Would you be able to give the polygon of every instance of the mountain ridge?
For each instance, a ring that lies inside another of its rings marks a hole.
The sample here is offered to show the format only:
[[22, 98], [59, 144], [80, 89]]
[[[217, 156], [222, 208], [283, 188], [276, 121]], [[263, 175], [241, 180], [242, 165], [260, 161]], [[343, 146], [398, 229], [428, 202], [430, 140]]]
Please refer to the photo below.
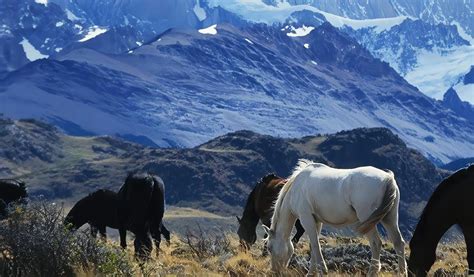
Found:
[[402, 140], [386, 128], [360, 128], [328, 135], [319, 135], [287, 139], [258, 134], [250, 131], [237, 131], [217, 137], [197, 147], [184, 149], [146, 147], [111, 137], [75, 137], [62, 134], [50, 125], [33, 120], [14, 121], [2, 117], [0, 121], [0, 145], [18, 145], [0, 152], [0, 177], [17, 177], [27, 181], [31, 197], [43, 197], [50, 201], [64, 201], [68, 204], [99, 188], [116, 190], [120, 187], [128, 172], [138, 169], [146, 170], [161, 175], [167, 187], [166, 202], [171, 205], [198, 208], [224, 215], [234, 215], [242, 208], [248, 194], [259, 179], [266, 174], [273, 172], [281, 176], [288, 176], [299, 158], [306, 158], [341, 168], [348, 168], [367, 165], [390, 169], [394, 172], [401, 191], [401, 224], [404, 231], [412, 230], [422, 206], [438, 182], [446, 175], [446, 171], [440, 171], [428, 160], [415, 150], [408, 148]]

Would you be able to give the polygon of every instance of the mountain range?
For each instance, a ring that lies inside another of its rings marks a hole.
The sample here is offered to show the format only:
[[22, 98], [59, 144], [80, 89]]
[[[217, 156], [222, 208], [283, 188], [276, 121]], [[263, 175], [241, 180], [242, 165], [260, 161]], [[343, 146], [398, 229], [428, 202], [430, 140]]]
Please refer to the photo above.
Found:
[[107, 54], [93, 49], [81, 48], [58, 54], [54, 59], [41, 59], [7, 75], [0, 83], [0, 109], [5, 115], [17, 118], [43, 118], [72, 134], [117, 134], [130, 137], [139, 137], [153, 145], [187, 147], [197, 145], [220, 134], [244, 128], [263, 133], [289, 137], [334, 132], [355, 127], [386, 126], [401, 136], [409, 145], [421, 150], [427, 156], [440, 163], [465, 155], [474, 156], [472, 132], [474, 124], [421, 93], [402, 78], [388, 64], [376, 59], [358, 43], [326, 22], [303, 36], [299, 36], [300, 29], [288, 29], [260, 24], [237, 28], [231, 25], [220, 25], [198, 30], [173, 29], [124, 54]]
[[[357, 127], [386, 126], [437, 164], [442, 164], [455, 159], [473, 155], [471, 104], [462, 101], [470, 99], [469, 71], [471, 67], [472, 46], [470, 20], [465, 20], [472, 11], [472, 1], [456, 1], [456, 8], [449, 8], [444, 1], [340, 1], [335, 6], [326, 1], [314, 1], [164, 0], [159, 2], [147, 0], [102, 1], [32, 0], [16, 1], [5, 0], [6, 5], [0, 5], [0, 40], [0, 112], [15, 118], [41, 118], [74, 135], [113, 134], [145, 145], [183, 147], [195, 146], [223, 133], [245, 128], [262, 133], [288, 137], [334, 132]], [[421, 91], [441, 101], [424, 96], [413, 84], [417, 84]], [[433, 66], [441, 58], [451, 62]], [[451, 87], [444, 100], [442, 96]]]

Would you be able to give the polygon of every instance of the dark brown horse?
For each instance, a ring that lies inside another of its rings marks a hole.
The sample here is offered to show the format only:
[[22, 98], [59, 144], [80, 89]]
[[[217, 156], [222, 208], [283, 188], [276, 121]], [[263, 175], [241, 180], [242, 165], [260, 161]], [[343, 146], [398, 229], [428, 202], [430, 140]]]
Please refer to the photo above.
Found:
[[422, 214], [410, 243], [411, 252], [408, 264], [409, 275], [414, 276], [426, 276], [436, 259], [436, 250], [438, 243], [447, 230], [452, 226], [458, 224], [464, 235], [467, 248], [467, 257], [469, 268], [469, 274], [474, 274], [474, 171], [474, 164], [467, 168], [461, 169], [441, 182], [430, 198]]
[[24, 182], [19, 180], [13, 179], [0, 179], [0, 218], [7, 217], [7, 210], [8, 204], [12, 203], [12, 202], [25, 200], [28, 196], [26, 187]]
[[[125, 242], [126, 230], [129, 230], [135, 234], [135, 240], [134, 242], [136, 255], [141, 258], [148, 258], [152, 248], [152, 243], [149, 236], [149, 232], [155, 240], [157, 248], [159, 248], [162, 220], [164, 214], [165, 204], [165, 194], [163, 181], [157, 176], [148, 173], [140, 172], [136, 172], [128, 175], [124, 184], [121, 188], [118, 194], [119, 200], [119, 230], [121, 242]], [[122, 244], [122, 248], [127, 245]]]
[[[273, 206], [281, 189], [286, 182], [286, 180], [273, 174], [270, 174], [263, 177], [256, 185], [248, 197], [242, 218], [237, 217], [239, 224], [238, 233], [242, 246], [251, 245], [255, 243], [257, 237], [256, 232], [256, 228], [259, 220], [267, 227], [271, 227], [271, 220], [273, 213]], [[296, 229], [296, 233], [292, 240], [296, 244], [305, 231], [298, 219], [295, 224]]]

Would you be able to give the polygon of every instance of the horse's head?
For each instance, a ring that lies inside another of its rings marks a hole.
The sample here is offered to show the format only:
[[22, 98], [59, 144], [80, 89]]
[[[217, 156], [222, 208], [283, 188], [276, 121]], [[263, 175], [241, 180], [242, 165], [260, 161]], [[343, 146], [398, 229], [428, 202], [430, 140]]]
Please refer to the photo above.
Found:
[[282, 236], [277, 236], [274, 231], [267, 227], [268, 226], [262, 225], [267, 235], [267, 248], [269, 252], [271, 257], [271, 261], [272, 271], [276, 272], [280, 272], [288, 266], [290, 259], [293, 254], [294, 250], [293, 244], [289, 238], [285, 240]]
[[239, 227], [237, 233], [239, 237], [241, 246], [247, 249], [249, 245], [253, 245], [255, 242], [257, 237], [255, 228], [251, 226], [251, 224], [246, 220], [242, 218], [242, 219], [236, 216], [237, 219], [239, 223]]

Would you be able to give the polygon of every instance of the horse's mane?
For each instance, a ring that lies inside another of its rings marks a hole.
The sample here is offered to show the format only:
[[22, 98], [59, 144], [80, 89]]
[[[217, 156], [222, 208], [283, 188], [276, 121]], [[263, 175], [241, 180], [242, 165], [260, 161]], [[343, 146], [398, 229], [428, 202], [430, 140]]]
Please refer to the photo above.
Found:
[[254, 207], [255, 196], [258, 190], [265, 184], [274, 179], [279, 178], [276, 174], [272, 173], [271, 173], [264, 176], [259, 180], [257, 182], [247, 198], [247, 199], [244, 210], [244, 217], [247, 213], [247, 215], [255, 217], [258, 217], [253, 207]]
[[274, 206], [274, 213], [272, 219], [272, 223], [271, 228], [274, 232], [275, 231], [276, 225], [276, 221], [279, 217], [279, 215], [282, 203], [287, 193], [291, 187], [294, 182], [294, 181], [299, 174], [303, 170], [310, 165], [315, 164], [313, 161], [305, 159], [299, 159], [292, 173], [288, 179], [289, 180], [285, 183], [280, 192]]
[[422, 213], [420, 217], [420, 222], [422, 222], [431, 211], [433, 205], [437, 203], [442, 197], [445, 194], [446, 190], [453, 189], [455, 184], [460, 183], [470, 174], [474, 174], [474, 165], [470, 165], [469, 167], [463, 168], [457, 171], [448, 177], [443, 180], [437, 187], [432, 194]]

